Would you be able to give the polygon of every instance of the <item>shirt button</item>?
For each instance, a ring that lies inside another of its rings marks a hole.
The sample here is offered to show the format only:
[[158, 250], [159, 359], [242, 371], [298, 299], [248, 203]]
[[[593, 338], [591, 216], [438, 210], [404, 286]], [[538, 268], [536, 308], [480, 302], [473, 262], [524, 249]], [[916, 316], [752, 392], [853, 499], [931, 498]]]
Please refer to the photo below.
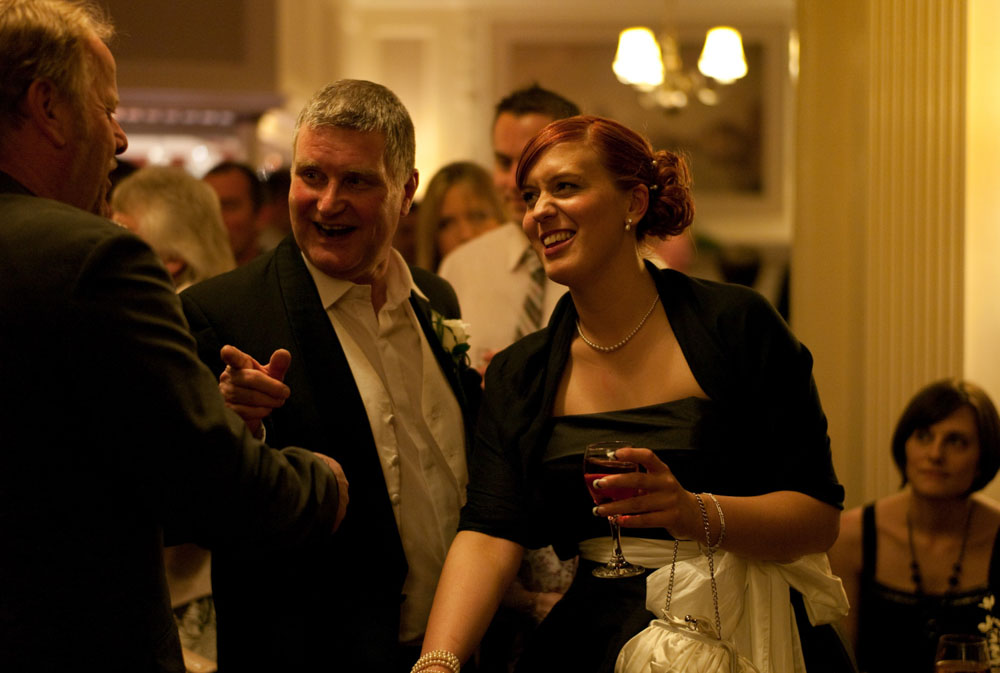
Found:
[[395, 493], [391, 495], [391, 501], [393, 505], [398, 505], [400, 502], [400, 495], [399, 493]]
[[389, 462], [392, 467], [397, 467], [399, 463], [399, 458], [398, 454], [393, 454], [395, 455], [392, 455]]

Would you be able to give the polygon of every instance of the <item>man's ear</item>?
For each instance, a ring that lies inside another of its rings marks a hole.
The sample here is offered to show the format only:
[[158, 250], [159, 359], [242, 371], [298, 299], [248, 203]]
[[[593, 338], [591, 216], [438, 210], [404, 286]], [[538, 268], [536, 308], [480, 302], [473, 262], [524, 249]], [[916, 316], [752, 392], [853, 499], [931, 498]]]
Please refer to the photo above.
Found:
[[407, 215], [412, 204], [419, 181], [419, 173], [417, 169], [414, 169], [412, 174], [403, 187], [403, 197], [400, 215], [403, 216]]
[[48, 139], [55, 147], [60, 148], [66, 145], [69, 140], [69, 132], [74, 121], [74, 112], [68, 103], [64, 94], [56, 89], [55, 85], [50, 80], [42, 78], [33, 80], [26, 93], [21, 108], [28, 118], [27, 123], [32, 124], [42, 136]]

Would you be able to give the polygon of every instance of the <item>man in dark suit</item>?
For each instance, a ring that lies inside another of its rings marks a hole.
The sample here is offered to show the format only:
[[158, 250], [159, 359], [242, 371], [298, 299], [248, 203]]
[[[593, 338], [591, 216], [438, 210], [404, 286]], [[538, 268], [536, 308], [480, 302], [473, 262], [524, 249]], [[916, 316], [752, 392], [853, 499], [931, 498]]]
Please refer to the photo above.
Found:
[[351, 484], [351, 502], [341, 530], [321, 553], [273, 554], [261, 549], [216, 550], [213, 560], [214, 595], [217, 603], [220, 667], [225, 670], [317, 671], [327, 669], [395, 672], [408, 670], [417, 656], [437, 580], [466, 493], [465, 448], [479, 391], [479, 376], [466, 365], [463, 345], [441, 341], [458, 329], [458, 306], [452, 288], [432, 274], [409, 268], [391, 244], [400, 217], [408, 210], [417, 186], [412, 121], [397, 97], [380, 84], [343, 79], [318, 92], [297, 119], [290, 196], [292, 234], [274, 250], [244, 267], [189, 288], [181, 298], [203, 359], [220, 374], [223, 394], [257, 432], [263, 419], [268, 443], [278, 446], [293, 443], [327, 453], [340, 461]]
[[128, 141], [113, 115], [118, 101], [114, 60], [106, 45], [112, 28], [89, 6], [45, 0], [0, 0], [0, 350], [3, 374], [0, 399], [0, 671], [59, 671], [184, 672], [184, 664], [167, 594], [162, 559], [164, 529], [176, 540], [231, 547], [252, 538], [257, 545], [323, 544], [346, 509], [346, 482], [338, 486], [339, 466], [298, 448], [277, 453], [252, 438], [240, 418], [225, 408], [214, 377], [198, 358], [168, 274], [147, 244], [99, 215], [106, 208], [108, 175]]

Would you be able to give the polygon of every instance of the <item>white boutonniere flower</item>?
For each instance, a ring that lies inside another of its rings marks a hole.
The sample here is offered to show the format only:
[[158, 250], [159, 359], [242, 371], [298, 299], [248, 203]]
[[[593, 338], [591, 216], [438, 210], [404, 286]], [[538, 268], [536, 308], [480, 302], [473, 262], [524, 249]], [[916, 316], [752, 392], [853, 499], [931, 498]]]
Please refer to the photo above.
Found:
[[469, 324], [459, 319], [447, 319], [432, 309], [432, 324], [436, 335], [445, 351], [450, 355], [457, 365], [464, 363], [468, 365], [468, 352], [470, 348], [468, 343], [469, 335]]

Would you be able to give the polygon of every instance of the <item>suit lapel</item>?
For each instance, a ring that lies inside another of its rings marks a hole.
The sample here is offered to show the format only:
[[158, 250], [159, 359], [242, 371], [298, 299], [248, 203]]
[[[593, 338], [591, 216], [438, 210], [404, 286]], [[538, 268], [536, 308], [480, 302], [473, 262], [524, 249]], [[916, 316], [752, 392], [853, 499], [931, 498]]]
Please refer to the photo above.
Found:
[[[318, 292], [298, 249], [289, 237], [275, 251], [275, 265], [281, 299], [284, 304], [295, 347], [290, 375], [295, 371], [296, 379], [289, 382], [293, 395], [300, 394], [300, 401], [311, 406], [310, 414], [315, 418], [316, 435], [322, 437], [327, 448], [315, 450], [327, 452], [347, 467], [352, 463], [367, 470], [372, 460], [377, 461], [377, 454], [366, 411], [345, 354], [319, 296]], [[342, 447], [359, 447], [370, 446], [371, 450], [344, 451]]]

